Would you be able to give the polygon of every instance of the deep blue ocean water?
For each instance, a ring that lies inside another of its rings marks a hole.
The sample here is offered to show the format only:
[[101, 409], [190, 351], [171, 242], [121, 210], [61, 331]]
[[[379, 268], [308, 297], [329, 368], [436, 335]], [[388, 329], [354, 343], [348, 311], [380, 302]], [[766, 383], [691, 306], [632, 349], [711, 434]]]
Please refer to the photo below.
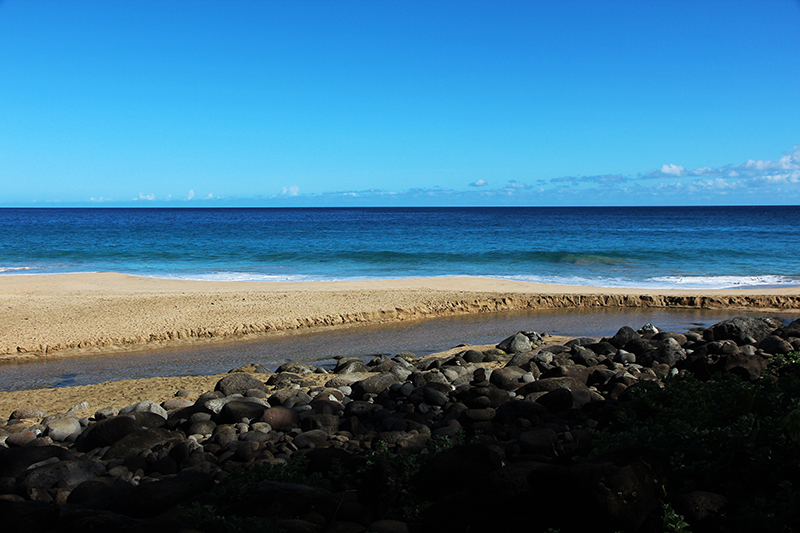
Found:
[[309, 281], [471, 275], [550, 283], [623, 287], [666, 288], [713, 288], [800, 285], [800, 206], [751, 207], [587, 207], [453, 208], [368, 208], [282, 209], [278, 208], [160, 209], [0, 209], [0, 275], [109, 271], [168, 278], [256, 281]]

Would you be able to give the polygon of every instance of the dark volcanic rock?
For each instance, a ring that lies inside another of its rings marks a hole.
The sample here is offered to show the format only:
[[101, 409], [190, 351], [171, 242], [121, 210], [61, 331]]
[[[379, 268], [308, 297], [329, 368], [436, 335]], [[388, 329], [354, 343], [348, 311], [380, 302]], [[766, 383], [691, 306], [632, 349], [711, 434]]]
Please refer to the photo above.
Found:
[[109, 446], [129, 434], [141, 429], [141, 426], [135, 421], [133, 417], [123, 416], [116, 417], [103, 420], [87, 428], [78, 438], [76, 442], [76, 448], [78, 451], [85, 452], [95, 448]]
[[196, 472], [186, 472], [174, 477], [164, 479], [158, 482], [142, 484], [135, 487], [131, 485], [110, 487], [100, 490], [84, 502], [85, 507], [97, 509], [110, 510], [128, 516], [136, 518], [151, 518], [160, 514], [199, 494], [210, 490], [214, 483], [213, 479], [210, 475]]
[[800, 338], [800, 319], [796, 320], [785, 326], [779, 328], [773, 333], [785, 339], [792, 337], [796, 338]]
[[232, 401], [225, 404], [220, 411], [220, 416], [222, 420], [228, 423], [235, 423], [245, 418], [249, 420], [255, 419], [261, 416], [267, 407], [259, 403], [242, 401]]
[[790, 352], [794, 349], [791, 343], [776, 335], [769, 335], [758, 344], [758, 348], [762, 349], [765, 352], [776, 355], [782, 355]]
[[298, 413], [294, 410], [279, 406], [264, 410], [262, 415], [260, 421], [268, 423], [274, 429], [278, 431], [285, 431], [295, 427], [299, 427], [300, 423], [300, 418]]
[[552, 453], [555, 444], [557, 440], [557, 434], [552, 428], [538, 428], [533, 430], [522, 433], [517, 442], [520, 447], [522, 452], [526, 454], [543, 455], [547, 455]]
[[353, 397], [356, 399], [362, 399], [367, 393], [377, 394], [389, 388], [394, 383], [400, 383], [401, 381], [392, 373], [385, 372], [371, 376], [363, 380], [358, 381], [352, 385]]
[[[663, 481], [653, 468], [654, 460], [633, 457], [616, 459], [600, 459], [582, 463], [569, 467], [552, 465], [531, 471], [528, 480], [531, 489], [540, 496], [531, 502], [531, 511], [545, 524], [571, 531], [631, 531], [641, 527], [652, 513], [657, 512], [660, 507], [661, 488]], [[582, 512], [574, 513], [574, 502], [581, 502]]]
[[657, 341], [662, 341], [666, 339], [671, 338], [675, 340], [680, 346], [684, 346], [687, 342], [687, 337], [682, 334], [674, 332], [660, 332], [652, 337], [652, 340]]
[[299, 375], [312, 373], [314, 372], [314, 368], [304, 363], [297, 361], [289, 361], [279, 366], [276, 370], [277, 373], [290, 373]]
[[602, 355], [611, 356], [617, 352], [618, 348], [609, 342], [603, 341], [596, 343], [585, 345], [586, 348], [590, 349], [598, 355]]
[[436, 461], [432, 461], [425, 464], [414, 479], [414, 483], [420, 496], [427, 499], [437, 499], [447, 495], [462, 491], [469, 487], [479, 483], [491, 472], [502, 466], [502, 461], [498, 453], [489, 447], [478, 444], [467, 444], [453, 447], [439, 455]]
[[483, 362], [485, 358], [485, 354], [473, 349], [465, 351], [462, 355], [463, 359], [468, 363], [479, 363]]
[[104, 475], [106, 471], [105, 465], [98, 461], [86, 460], [71, 460], [47, 464], [28, 470], [17, 479], [18, 483], [31, 483], [37, 487], [50, 488], [58, 484], [59, 488], [71, 489], [83, 482], [96, 477]]
[[723, 340], [730, 339], [740, 345], [760, 342], [770, 334], [774, 329], [780, 325], [775, 323], [772, 319], [757, 317], [736, 317], [713, 325], [709, 330], [713, 336], [713, 340]]
[[536, 392], [548, 392], [560, 388], [564, 388], [570, 390], [586, 390], [588, 387], [583, 383], [573, 378], [567, 377], [557, 377], [553, 378], [541, 379], [525, 385], [516, 391], [518, 395], [525, 395]]
[[532, 349], [532, 345], [530, 340], [524, 333], [520, 332], [504, 340], [499, 345], [498, 343], [497, 348], [507, 353], [521, 353], [530, 352]]
[[17, 409], [13, 411], [9, 419], [19, 419], [42, 418], [48, 415], [43, 411], [39, 410], [30, 408], [23, 408], [21, 409]]
[[183, 440], [179, 434], [163, 429], [142, 429], [129, 434], [112, 444], [103, 456], [105, 461], [130, 456], [134, 456], [145, 450], [157, 445], [165, 445], [170, 446]]
[[72, 504], [81, 504], [99, 491], [111, 486], [113, 479], [106, 477], [100, 477], [84, 481], [71, 490], [67, 503]]
[[668, 365], [670, 367], [674, 367], [678, 361], [680, 361], [686, 358], [686, 352], [678, 343], [674, 338], [666, 338], [661, 344], [657, 351], [657, 353], [655, 358], [657, 362]]
[[[131, 414], [113, 417], [116, 408], [98, 410], [98, 417], [78, 420], [72, 412], [29, 421], [12, 420], [0, 425], [0, 508], [4, 528], [13, 531], [104, 531], [155, 533], [187, 530], [187, 525], [177, 521], [181, 505], [196, 504], [213, 509], [218, 518], [196, 526], [204, 532], [224, 531], [227, 521], [255, 517], [267, 526], [300, 532], [374, 531], [378, 533], [557, 530], [607, 532], [660, 530], [663, 498], [685, 516], [692, 531], [734, 531], [725, 515], [734, 515], [750, 494], [726, 494], [736, 505], [717, 493], [677, 493], [707, 485], [679, 483], [665, 459], [631, 448], [595, 459], [583, 459], [596, 444], [592, 430], [614, 437], [617, 410], [636, 396], [635, 390], [662, 384], [663, 377], [685, 369], [703, 379], [715, 379], [715, 372], [731, 372], [752, 380], [760, 379], [771, 360], [800, 344], [800, 323], [778, 329], [763, 319], [736, 319], [684, 334], [623, 328], [605, 342], [583, 339], [508, 356], [495, 349], [497, 365], [477, 366], [490, 360], [479, 351], [467, 350], [452, 358], [407, 362], [400, 357], [377, 356], [366, 368], [360, 361], [340, 361], [338, 371], [369, 369], [368, 379], [338, 377], [319, 387], [318, 382], [286, 372], [270, 376], [271, 393], [247, 372], [233, 372], [195, 402], [173, 401], [167, 418], [148, 401], [129, 407]], [[298, 460], [307, 475], [322, 475], [330, 491], [289, 483], [238, 483], [235, 475]], [[541, 336], [522, 332], [507, 339], [509, 352], [520, 349], [511, 343], [541, 343]], [[432, 505], [411, 523], [395, 521], [419, 501]], [[796, 370], [791, 366], [763, 377], [763, 383], [781, 384]], [[244, 489], [233, 498], [211, 486], [226, 487], [226, 477]], [[283, 370], [304, 371], [301, 365], [289, 364]], [[86, 426], [73, 445], [74, 431]], [[731, 475], [748, 475], [736, 468]]]
[[163, 427], [168, 420], [157, 413], [141, 411], [139, 412], [135, 412], [125, 415], [131, 417], [141, 428], [156, 428]]
[[573, 397], [571, 391], [565, 388], [557, 388], [546, 393], [535, 401], [545, 407], [550, 411], [554, 413], [564, 412], [573, 408]]
[[717, 372], [729, 372], [734, 373], [747, 380], [753, 381], [759, 378], [766, 369], [769, 362], [767, 358], [757, 354], [752, 354], [741, 352], [738, 353], [721, 356], [717, 362], [711, 366], [712, 373]]
[[607, 339], [603, 339], [603, 341], [608, 342], [617, 348], [622, 348], [629, 342], [642, 336], [629, 326], [624, 326], [618, 330], [618, 332], [612, 337]]
[[259, 390], [267, 392], [267, 388], [263, 382], [249, 374], [245, 373], [232, 373], [222, 378], [215, 386], [215, 391], [221, 391], [226, 397], [235, 394], [240, 394], [244, 396], [248, 390], [253, 389]]
[[15, 478], [20, 475], [31, 465], [54, 458], [64, 461], [74, 459], [73, 454], [67, 450], [59, 446], [39, 446], [41, 447], [4, 448], [0, 448], [0, 478], [10, 477]]
[[647, 339], [641, 337], [632, 340], [625, 344], [623, 347], [624, 350], [638, 356], [646, 350], [651, 347], [651, 342]]
[[369, 372], [369, 369], [365, 363], [357, 359], [343, 359], [335, 368], [333, 373], [338, 374], [348, 374]]
[[490, 383], [504, 390], [515, 390], [524, 384], [521, 381], [522, 376], [527, 372], [521, 368], [512, 366], [507, 366], [507, 367], [495, 369], [491, 374], [489, 379]]
[[539, 424], [539, 416], [545, 414], [548, 410], [543, 406], [535, 402], [527, 400], [515, 401], [505, 403], [496, 409], [496, 420], [504, 424], [516, 422], [522, 418], [530, 422], [532, 427]]

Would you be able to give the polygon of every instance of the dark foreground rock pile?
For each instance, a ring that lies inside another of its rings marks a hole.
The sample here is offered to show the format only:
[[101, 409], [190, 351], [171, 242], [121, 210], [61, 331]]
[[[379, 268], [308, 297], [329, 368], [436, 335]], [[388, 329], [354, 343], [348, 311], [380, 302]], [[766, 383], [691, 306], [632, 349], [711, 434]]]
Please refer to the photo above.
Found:
[[[649, 325], [637, 331], [626, 326], [609, 339], [576, 338], [562, 345], [548, 345], [540, 334], [520, 332], [487, 351], [466, 350], [450, 358], [378, 357], [368, 363], [342, 359], [332, 372], [290, 361], [272, 374], [256, 364], [234, 370], [193, 403], [180, 390], [174, 399], [158, 404], [147, 401], [120, 409], [104, 406], [91, 418], [78, 419], [74, 412], [47, 414], [22, 405], [0, 430], [0, 511], [5, 531], [204, 531], [371, 532], [440, 531], [662, 531], [663, 489], [668, 480], [659, 458], [645, 448], [591, 457], [593, 435], [604, 430], [630, 389], [686, 371], [704, 379], [719, 373], [734, 373], [749, 381], [761, 379], [774, 358], [800, 349], [800, 320], [785, 327], [775, 320], [743, 317], [686, 333], [661, 332]], [[682, 495], [682, 514], [695, 531], [726, 530], [725, 511], [733, 495], [707, 492], [699, 490]]]

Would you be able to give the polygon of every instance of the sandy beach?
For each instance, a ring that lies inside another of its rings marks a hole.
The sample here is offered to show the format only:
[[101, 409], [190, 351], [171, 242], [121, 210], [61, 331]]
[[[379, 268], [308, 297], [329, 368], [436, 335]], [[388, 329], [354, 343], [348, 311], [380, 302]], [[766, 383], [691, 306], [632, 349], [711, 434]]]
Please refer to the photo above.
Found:
[[464, 277], [305, 283], [216, 282], [160, 279], [113, 273], [84, 273], [76, 274], [0, 277], [0, 359], [12, 359], [140, 350], [184, 343], [218, 341], [289, 330], [422, 319], [438, 316], [511, 310], [582, 307], [654, 307], [780, 310], [800, 309], [800, 287], [701, 291], [693, 290], [654, 290], [547, 285], [496, 279]]
[[[88, 273], [32, 276], [0, 276], [0, 358], [10, 360], [144, 350], [178, 344], [224, 342], [281, 331], [423, 319], [439, 316], [509, 310], [582, 307], [654, 307], [783, 310], [800, 309], [800, 287], [701, 291], [627, 289], [546, 285], [495, 279], [461, 277], [315, 283], [278, 283], [214, 282], [158, 279], [113, 273]], [[0, 414], [18, 407], [35, 407], [52, 412], [61, 412], [87, 399], [93, 410], [106, 405], [125, 406], [147, 398], [158, 402], [172, 397], [177, 390], [189, 389], [198, 394], [213, 387], [219, 376], [144, 379], [58, 389], [0, 393]]]

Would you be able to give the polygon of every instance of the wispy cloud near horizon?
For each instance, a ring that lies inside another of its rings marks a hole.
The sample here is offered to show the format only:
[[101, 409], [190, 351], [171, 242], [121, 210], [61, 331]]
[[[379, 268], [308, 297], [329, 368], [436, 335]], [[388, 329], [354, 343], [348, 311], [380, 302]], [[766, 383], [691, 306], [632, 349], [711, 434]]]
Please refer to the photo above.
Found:
[[706, 166], [688, 170], [682, 164], [666, 163], [658, 168], [632, 176], [618, 174], [567, 176], [545, 179], [536, 175], [511, 179], [493, 187], [483, 178], [470, 182], [462, 189], [433, 186], [392, 190], [376, 188], [357, 190], [332, 190], [320, 193], [301, 193], [298, 185], [283, 186], [271, 196], [196, 195], [194, 188], [184, 195], [173, 196], [142, 192], [127, 202], [118, 202], [100, 195], [91, 196], [85, 204], [128, 205], [145, 202], [154, 205], [184, 205], [190, 201], [209, 206], [324, 206], [505, 205], [697, 205], [765, 203], [770, 204], [785, 204], [800, 203], [800, 146], [795, 146], [775, 161], [748, 159], [738, 165], [730, 164], [719, 167]]

